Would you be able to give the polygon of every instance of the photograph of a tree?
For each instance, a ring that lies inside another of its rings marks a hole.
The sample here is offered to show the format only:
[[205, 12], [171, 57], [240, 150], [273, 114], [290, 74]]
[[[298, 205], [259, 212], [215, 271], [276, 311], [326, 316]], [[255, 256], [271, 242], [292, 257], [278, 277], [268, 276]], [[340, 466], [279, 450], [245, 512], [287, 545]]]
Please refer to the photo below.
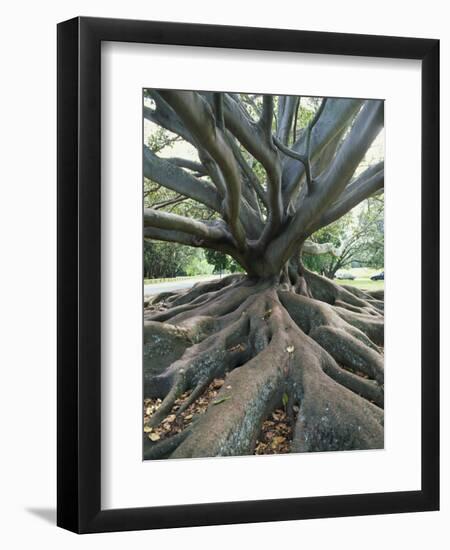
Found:
[[[289, 452], [332, 451], [383, 448], [384, 444], [384, 293], [342, 285], [307, 268], [306, 258], [326, 254], [337, 258], [353, 249], [355, 261], [368, 248], [357, 239], [343, 238], [339, 244], [316, 236], [368, 198], [382, 196], [384, 184], [384, 161], [367, 162], [369, 150], [384, 126], [384, 105], [382, 100], [347, 99], [145, 89], [143, 113], [154, 129], [151, 141], [144, 143], [144, 240], [183, 244], [208, 251], [219, 267], [225, 256], [231, 259], [240, 271], [184, 289], [156, 295], [144, 315], [144, 397], [158, 401], [158, 405], [149, 409], [144, 440], [144, 459], [204, 457], [254, 454], [263, 423], [280, 407], [293, 428]], [[174, 424], [183, 412], [202, 399], [218, 379], [213, 400], [169, 437], [151, 436], [160, 424]], [[184, 156], [166, 156], [172, 143], [181, 143], [190, 153]], [[371, 218], [354, 229], [367, 236], [376, 226]]]

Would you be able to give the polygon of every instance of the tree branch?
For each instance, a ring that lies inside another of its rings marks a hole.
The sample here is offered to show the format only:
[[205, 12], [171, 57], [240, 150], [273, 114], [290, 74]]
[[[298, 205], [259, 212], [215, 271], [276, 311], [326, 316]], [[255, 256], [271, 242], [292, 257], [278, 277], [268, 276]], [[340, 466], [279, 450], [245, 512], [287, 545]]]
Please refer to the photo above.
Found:
[[182, 216], [175, 214], [148, 208], [144, 208], [144, 227], [155, 227], [160, 229], [164, 229], [184, 232], [196, 236], [201, 239], [212, 241], [230, 241], [230, 235], [225, 229], [223, 225], [218, 221], [207, 223]]
[[329, 242], [330, 243], [317, 243], [307, 239], [303, 245], [302, 249], [302, 253], [313, 255], [320, 255], [329, 253], [336, 257], [340, 256], [341, 249], [336, 248], [333, 243]]
[[315, 192], [299, 205], [297, 211], [288, 231], [291, 239], [295, 240], [300, 228], [305, 231], [329, 205], [335, 202], [344, 189], [375, 138], [383, 126], [383, 101], [368, 100], [358, 115], [334, 159], [326, 172], [316, 179]]
[[154, 240], [179, 243], [180, 244], [195, 247], [205, 247], [225, 253], [233, 255], [235, 253], [235, 249], [228, 244], [219, 242], [212, 241], [210, 242], [191, 234], [181, 231], [151, 227], [144, 227], [144, 239], [150, 239]]
[[277, 138], [282, 144], [287, 145], [289, 140], [289, 136], [291, 131], [295, 113], [296, 114], [300, 98], [297, 96], [280, 96], [278, 100], [279, 102], [283, 100], [280, 106], [278, 118], [278, 124], [276, 136]]
[[320, 186], [320, 190], [323, 197], [326, 197], [328, 203], [333, 202], [344, 189], [377, 135], [383, 127], [384, 119], [384, 105], [383, 101], [368, 100], [362, 109], [328, 169], [321, 179]]
[[257, 124], [250, 123], [246, 117], [239, 115], [239, 110], [235, 101], [231, 108], [231, 99], [228, 103], [228, 108], [225, 113], [227, 126], [230, 130], [251, 154], [262, 163], [266, 171], [268, 179], [267, 183], [268, 191], [268, 218], [266, 226], [256, 246], [262, 248], [279, 228], [282, 222], [283, 214], [283, 206], [281, 194], [281, 172], [278, 156], [273, 146], [272, 136], [273, 108], [274, 103], [272, 95], [263, 95], [263, 108], [261, 116]]
[[306, 178], [307, 184], [308, 194], [312, 192], [312, 188], [313, 184], [311, 173], [311, 166], [309, 156], [301, 154], [291, 149], [286, 146], [274, 135], [273, 140], [276, 146], [287, 156], [296, 160], [297, 160], [303, 164], [305, 171]]
[[237, 102], [227, 95], [224, 102], [225, 124], [230, 131], [253, 157], [263, 165], [268, 177], [267, 186], [268, 198], [264, 202], [268, 208], [268, 218], [266, 226], [258, 242], [258, 247], [263, 248], [268, 241], [279, 228], [283, 219], [283, 203], [281, 193], [281, 170], [278, 155], [273, 145], [271, 131], [271, 121], [273, 117], [273, 97], [263, 96], [263, 111], [259, 123], [253, 123]]
[[[326, 148], [332, 143], [336, 136], [345, 129], [361, 107], [363, 100], [356, 100], [328, 99], [321, 115], [314, 125], [314, 131], [311, 135], [310, 140], [310, 160], [313, 164]], [[305, 171], [303, 166], [293, 160], [284, 163], [282, 179], [282, 187], [285, 207], [287, 208], [295, 192], [297, 191]], [[306, 150], [306, 145], [307, 135], [304, 131], [300, 137], [290, 149], [299, 153]]]
[[[246, 232], [248, 238], [256, 238], [255, 236], [260, 234], [262, 230], [261, 223], [261, 218], [257, 201], [250, 186], [246, 185], [240, 185], [243, 193], [239, 215], [240, 222], [243, 226]], [[213, 182], [214, 182], [221, 197], [225, 198], [227, 193], [226, 184], [222, 173], [217, 164], [207, 152], [199, 152], [203, 164], [206, 168]], [[245, 164], [245, 159], [243, 159], [238, 147], [234, 142], [233, 137], [230, 133], [226, 131], [228, 142], [233, 151], [236, 158], [241, 168], [241, 161]], [[254, 173], [249, 169], [252, 174]]]
[[171, 157], [171, 158], [164, 159], [170, 162], [176, 166], [187, 169], [198, 174], [207, 175], [208, 173], [204, 165], [201, 163], [178, 157]]
[[300, 205], [286, 230], [280, 236], [271, 243], [267, 254], [273, 264], [283, 264], [302, 241], [312, 233], [312, 229], [322, 212], [339, 196], [383, 125], [383, 101], [368, 100], [358, 116], [330, 167], [324, 175], [317, 179], [314, 193], [310, 194]]
[[250, 167], [241, 152], [238, 145], [235, 141], [234, 137], [231, 132], [227, 131], [227, 135], [228, 141], [238, 163], [245, 177], [259, 198], [266, 207], [268, 206], [266, 194], [265, 193], [258, 178], [254, 172]]
[[154, 90], [149, 93], [155, 104], [156, 108], [154, 111], [145, 105], [143, 110], [144, 118], [164, 128], [169, 131], [182, 137], [186, 141], [194, 145], [194, 140], [192, 136], [182, 123], [177, 115], [164, 99]]
[[166, 90], [158, 92], [178, 114], [198, 143], [205, 148], [218, 165], [223, 175], [227, 191], [225, 199], [226, 218], [232, 232], [235, 237], [239, 247], [245, 248], [246, 244], [245, 233], [239, 221], [239, 216], [241, 193], [241, 184], [238, 167], [234, 156], [227, 143], [223, 132], [216, 126], [214, 116], [206, 100], [194, 92]]
[[272, 95], [263, 95], [263, 107], [261, 116], [259, 120], [258, 124], [261, 128], [263, 133], [266, 137], [266, 139], [270, 144], [272, 140], [272, 127], [273, 119], [274, 111], [273, 113], [274, 101]]
[[220, 200], [216, 191], [210, 184], [195, 177], [168, 161], [155, 155], [148, 147], [144, 145], [143, 165], [144, 171], [144, 176], [149, 179], [156, 182], [165, 187], [199, 202], [220, 213]]
[[313, 131], [316, 124], [320, 118], [323, 112], [327, 102], [327, 98], [323, 98], [321, 103], [309, 125], [306, 131], [306, 151], [305, 155], [306, 161], [304, 164], [306, 176], [307, 184], [307, 189], [309, 195], [313, 190], [313, 179], [311, 167], [311, 135]]
[[265, 140], [260, 126], [252, 121], [243, 107], [236, 101], [227, 94], [224, 99], [224, 114], [226, 126], [249, 153], [265, 167], [273, 161], [275, 153], [269, 141]]
[[171, 199], [157, 203], [152, 204], [151, 207], [152, 209], [157, 210], [171, 206], [179, 204], [187, 200], [188, 200], [187, 197], [182, 196], [178, 195], [178, 196], [172, 199]]
[[224, 120], [223, 107], [223, 94], [221, 93], [214, 93], [214, 98], [215, 114], [217, 125], [223, 132], [225, 128]]
[[331, 205], [329, 209], [325, 211], [315, 225], [317, 228], [326, 226], [340, 218], [361, 202], [384, 188], [384, 161], [374, 166], [370, 167], [351, 183], [340, 197], [338, 201]]

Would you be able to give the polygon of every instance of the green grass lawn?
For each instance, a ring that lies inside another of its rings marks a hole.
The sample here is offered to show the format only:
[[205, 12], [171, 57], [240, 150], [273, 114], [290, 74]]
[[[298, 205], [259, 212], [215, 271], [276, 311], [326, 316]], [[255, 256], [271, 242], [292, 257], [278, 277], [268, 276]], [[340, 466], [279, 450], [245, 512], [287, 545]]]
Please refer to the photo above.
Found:
[[341, 280], [335, 279], [334, 281], [339, 284], [346, 285], [358, 288], [362, 290], [372, 290], [370, 291], [379, 290], [384, 290], [384, 280], [380, 280], [374, 281], [367, 277], [361, 277], [353, 280], [349, 280], [345, 279]]

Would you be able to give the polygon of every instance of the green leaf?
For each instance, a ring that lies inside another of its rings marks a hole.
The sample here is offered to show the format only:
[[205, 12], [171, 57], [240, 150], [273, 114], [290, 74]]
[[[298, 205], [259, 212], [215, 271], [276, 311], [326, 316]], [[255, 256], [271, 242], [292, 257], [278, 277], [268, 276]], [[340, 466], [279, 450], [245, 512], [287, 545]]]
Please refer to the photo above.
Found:
[[284, 393], [282, 397], [282, 402], [284, 407], [286, 408], [288, 403], [289, 397], [287, 393]]
[[232, 397], [230, 396], [225, 396], [227, 397], [223, 397], [217, 400], [212, 402], [212, 405], [217, 405], [222, 403], [230, 399]]

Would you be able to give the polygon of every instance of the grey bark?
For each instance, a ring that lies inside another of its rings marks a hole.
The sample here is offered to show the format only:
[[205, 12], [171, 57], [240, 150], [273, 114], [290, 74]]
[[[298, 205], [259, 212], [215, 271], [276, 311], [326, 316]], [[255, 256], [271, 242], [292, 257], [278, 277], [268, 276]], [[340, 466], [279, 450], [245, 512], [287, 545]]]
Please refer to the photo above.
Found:
[[[157, 109], [144, 109], [144, 116], [181, 136], [195, 146], [199, 153], [200, 163], [182, 159], [161, 159], [144, 146], [144, 173], [147, 178], [205, 205], [221, 215], [222, 222], [214, 225], [174, 216], [161, 216], [149, 211], [146, 216], [146, 235], [159, 235], [168, 240], [172, 236], [179, 242], [202, 242], [205, 247], [226, 249], [252, 276], [269, 277], [281, 273], [283, 267], [313, 232], [339, 218], [364, 199], [382, 190], [384, 183], [384, 167], [382, 163], [370, 167], [357, 177], [353, 176], [363, 158], [383, 126], [383, 102], [375, 100], [333, 99], [323, 100], [312, 121], [297, 140], [290, 144], [299, 98], [288, 96], [279, 98], [276, 121], [273, 96], [264, 96], [259, 120], [253, 120], [236, 94], [202, 93], [164, 90], [151, 92]], [[266, 181], [261, 182], [243, 155], [241, 147], [265, 169]], [[193, 174], [210, 175], [211, 181]]]

